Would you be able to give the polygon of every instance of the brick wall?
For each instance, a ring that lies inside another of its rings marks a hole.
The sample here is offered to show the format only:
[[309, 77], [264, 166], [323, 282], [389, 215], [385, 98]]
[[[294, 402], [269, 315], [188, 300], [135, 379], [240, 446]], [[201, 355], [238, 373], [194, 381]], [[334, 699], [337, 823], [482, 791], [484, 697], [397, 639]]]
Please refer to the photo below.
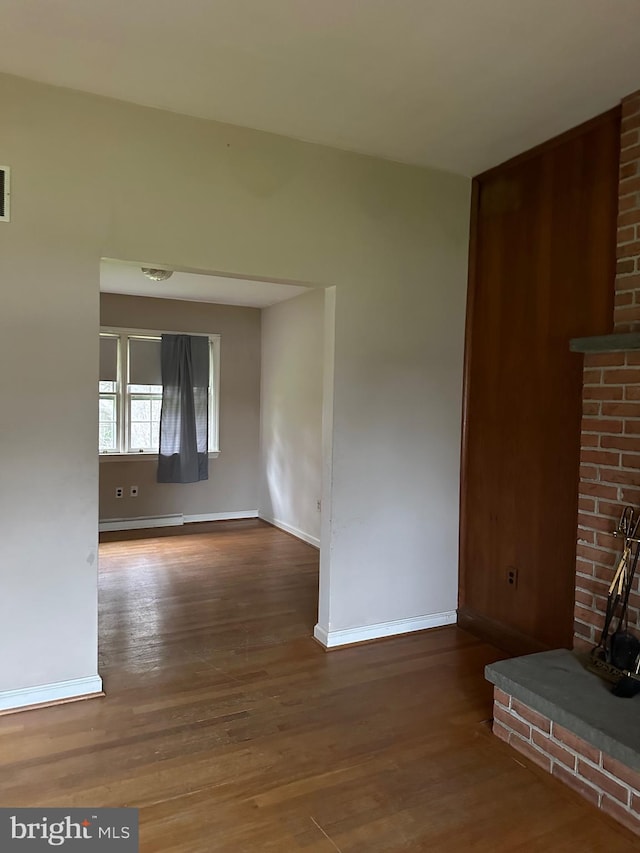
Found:
[[[611, 535], [618, 523], [622, 504], [640, 505], [640, 350], [617, 353], [589, 354], [585, 356], [582, 433], [576, 575], [575, 634], [577, 646], [595, 645], [603, 625], [608, 588], [620, 555], [622, 543]], [[630, 599], [629, 626], [640, 628], [639, 570]]]
[[640, 774], [632, 770], [575, 735], [497, 688], [494, 689], [494, 712], [493, 731], [496, 736], [595, 805], [640, 835]]
[[620, 159], [618, 217], [616, 291], [614, 315], [615, 332], [637, 331], [640, 327], [640, 91], [625, 99], [622, 104], [621, 149]]
[[[640, 505], [640, 351], [585, 355], [577, 554], [574, 638], [576, 648], [585, 648], [597, 642], [603, 624], [608, 587], [621, 551], [621, 542], [611, 536], [624, 504]], [[617, 258], [615, 289], [614, 328], [616, 333], [640, 331], [640, 91], [623, 100], [622, 111]], [[640, 630], [640, 597], [636, 580], [629, 616], [630, 626]]]

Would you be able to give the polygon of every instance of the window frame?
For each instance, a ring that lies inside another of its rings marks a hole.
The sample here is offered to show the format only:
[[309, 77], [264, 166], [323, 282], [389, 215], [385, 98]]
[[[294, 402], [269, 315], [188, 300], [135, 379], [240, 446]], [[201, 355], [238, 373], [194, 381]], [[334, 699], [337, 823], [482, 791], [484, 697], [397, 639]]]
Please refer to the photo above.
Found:
[[[114, 420], [109, 422], [115, 425], [115, 431], [116, 447], [118, 444], [118, 438], [120, 433], [119, 418], [120, 399], [117, 388], [118, 384], [117, 380], [112, 383], [115, 387], [112, 391], [106, 391], [98, 390], [99, 404], [103, 399], [113, 401], [115, 414]], [[106, 451], [99, 451], [99, 453], [112, 455], [119, 451], [116, 450]], [[102, 423], [99, 418], [98, 427]], [[98, 439], [98, 444], [100, 444], [100, 436]]]
[[[123, 453], [138, 455], [142, 454], [149, 455], [157, 455], [157, 451], [147, 448], [136, 448], [132, 446], [132, 425], [140, 421], [134, 421], [132, 415], [133, 401], [148, 401], [152, 403], [157, 400], [162, 401], [162, 390], [159, 393], [155, 392], [130, 391], [128, 387], [124, 392], [125, 423], [124, 440], [125, 448]], [[153, 424], [153, 416], [148, 423]], [[152, 404], [150, 408], [151, 414], [153, 411]]]
[[[104, 392], [104, 396], [116, 397], [116, 450], [101, 451], [98, 446], [99, 462], [109, 461], [158, 460], [158, 451], [129, 450], [131, 437], [129, 412], [132, 398], [145, 396], [142, 392], [131, 395], [128, 390], [129, 368], [129, 339], [160, 340], [162, 334], [188, 334], [209, 338], [210, 375], [209, 394], [209, 421], [208, 452], [209, 458], [216, 458], [220, 455], [219, 436], [220, 340], [220, 334], [161, 330], [154, 330], [101, 326], [99, 330], [99, 337], [117, 337], [117, 376], [115, 392]], [[98, 400], [103, 394], [98, 389]], [[149, 397], [155, 396], [150, 392]]]

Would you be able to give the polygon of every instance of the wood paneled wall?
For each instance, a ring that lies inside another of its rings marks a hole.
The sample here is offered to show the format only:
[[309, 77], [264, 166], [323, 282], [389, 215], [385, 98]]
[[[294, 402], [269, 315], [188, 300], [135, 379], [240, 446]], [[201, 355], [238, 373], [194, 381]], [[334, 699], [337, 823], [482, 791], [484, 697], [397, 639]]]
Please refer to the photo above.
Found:
[[620, 121], [618, 108], [474, 179], [465, 373], [462, 462], [459, 623], [488, 637], [515, 654], [572, 644], [581, 406], [582, 356], [569, 352], [569, 338], [610, 333], [613, 314]]

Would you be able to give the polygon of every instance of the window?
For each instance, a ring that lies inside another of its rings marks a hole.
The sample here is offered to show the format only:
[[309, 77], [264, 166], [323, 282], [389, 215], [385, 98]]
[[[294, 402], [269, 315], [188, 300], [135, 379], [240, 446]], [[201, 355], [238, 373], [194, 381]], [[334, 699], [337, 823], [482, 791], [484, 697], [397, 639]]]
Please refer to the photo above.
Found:
[[[124, 455], [157, 454], [159, 447], [159, 435], [162, 392], [160, 359], [161, 333], [107, 328], [100, 331], [99, 420], [99, 453], [103, 455], [113, 454]], [[210, 369], [209, 402], [209, 453], [218, 453], [218, 409], [219, 335], [209, 335]]]

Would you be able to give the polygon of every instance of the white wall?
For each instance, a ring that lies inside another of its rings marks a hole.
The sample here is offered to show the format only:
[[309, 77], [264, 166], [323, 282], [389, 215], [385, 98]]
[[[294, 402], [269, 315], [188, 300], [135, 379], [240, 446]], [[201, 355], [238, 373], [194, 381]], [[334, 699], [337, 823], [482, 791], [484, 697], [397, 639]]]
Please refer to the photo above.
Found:
[[315, 290], [262, 310], [261, 423], [261, 457], [260, 516], [316, 545], [320, 545], [320, 513], [316, 505], [322, 496], [322, 428], [324, 329], [324, 289]]
[[96, 674], [96, 552], [98, 507], [97, 412], [95, 404], [100, 256], [182, 268], [336, 286], [332, 501], [324, 530], [321, 629], [332, 631], [454, 610], [456, 603], [460, 409], [470, 186], [468, 178], [392, 163], [248, 130], [127, 104], [0, 75], [0, 164], [12, 166], [12, 222], [0, 224], [0, 357], [3, 364], [0, 461], [0, 649], [0, 691]]

